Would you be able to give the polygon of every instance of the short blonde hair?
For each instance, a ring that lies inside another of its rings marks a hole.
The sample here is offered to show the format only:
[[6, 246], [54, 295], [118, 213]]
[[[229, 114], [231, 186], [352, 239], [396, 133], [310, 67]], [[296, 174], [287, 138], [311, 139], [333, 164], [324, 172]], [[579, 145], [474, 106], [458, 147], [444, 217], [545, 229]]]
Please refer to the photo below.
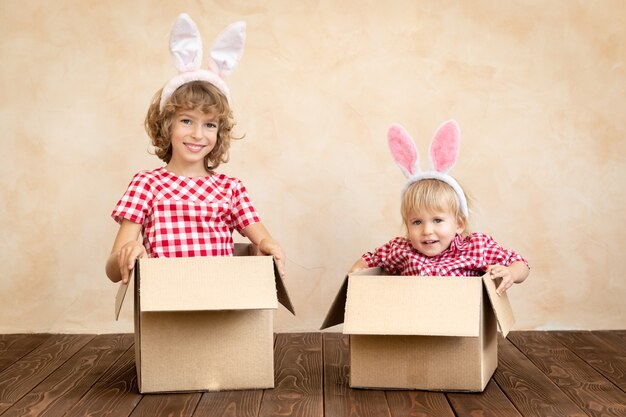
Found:
[[467, 217], [462, 211], [458, 196], [453, 188], [448, 184], [442, 181], [435, 179], [424, 179], [412, 183], [403, 194], [401, 204], [401, 212], [404, 224], [407, 224], [409, 214], [413, 211], [449, 211], [454, 215], [460, 225], [464, 227], [464, 234], [468, 232], [469, 222]]
[[227, 99], [221, 91], [211, 83], [204, 81], [193, 81], [182, 85], [177, 89], [165, 103], [162, 110], [159, 109], [162, 89], [157, 92], [154, 96], [145, 119], [145, 128], [155, 149], [155, 154], [164, 162], [169, 163], [172, 157], [171, 134], [174, 118], [177, 112], [187, 110], [199, 110], [204, 113], [215, 115], [218, 119], [218, 131], [216, 144], [212, 151], [204, 159], [206, 169], [211, 172], [221, 164], [228, 162], [230, 143], [233, 138], [231, 133], [235, 123], [233, 118], [232, 111]]

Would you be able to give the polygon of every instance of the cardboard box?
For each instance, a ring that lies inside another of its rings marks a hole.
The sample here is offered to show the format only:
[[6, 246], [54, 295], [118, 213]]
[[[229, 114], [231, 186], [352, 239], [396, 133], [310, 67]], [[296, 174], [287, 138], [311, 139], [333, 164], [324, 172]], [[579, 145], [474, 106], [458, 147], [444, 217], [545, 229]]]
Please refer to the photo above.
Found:
[[343, 332], [350, 335], [350, 386], [358, 388], [411, 389], [447, 391], [483, 391], [497, 366], [497, 322], [505, 338], [515, 321], [506, 294], [497, 296], [495, 283], [486, 275], [482, 277], [433, 277], [384, 275], [378, 267], [350, 274], [345, 280], [323, 324], [322, 329], [344, 322]]
[[[277, 300], [293, 313], [293, 307], [271, 256], [248, 256], [252, 248], [247, 245], [237, 244], [234, 257], [150, 258], [138, 259], [134, 271], [135, 358], [139, 391], [144, 393], [188, 391], [210, 391], [265, 388], [274, 388], [273, 343], [273, 312], [277, 307]], [[116, 300], [116, 319], [119, 314], [128, 285], [121, 285]]]

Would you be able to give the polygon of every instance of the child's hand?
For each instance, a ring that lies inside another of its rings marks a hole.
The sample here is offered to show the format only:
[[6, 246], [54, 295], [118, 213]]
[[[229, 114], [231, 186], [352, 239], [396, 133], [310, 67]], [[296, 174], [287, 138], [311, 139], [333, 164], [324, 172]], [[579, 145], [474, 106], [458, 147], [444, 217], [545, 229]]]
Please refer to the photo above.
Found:
[[489, 273], [492, 280], [501, 279], [501, 281], [496, 290], [497, 295], [501, 295], [507, 291], [515, 282], [514, 277], [511, 271], [508, 267], [501, 265], [492, 265], [487, 268], [487, 272]]
[[348, 272], [348, 274], [355, 272], [357, 272], [365, 269], [368, 268], [368, 264], [361, 258], [359, 258], [353, 265]]
[[265, 255], [272, 255], [276, 263], [279, 274], [282, 279], [285, 275], [285, 261], [286, 257], [281, 247], [277, 242], [270, 238], [265, 238], [259, 243], [258, 248], [261, 253]]
[[136, 259], [145, 257], [147, 253], [143, 245], [137, 241], [132, 241], [123, 245], [117, 255], [118, 264], [122, 281], [125, 285], [129, 282], [130, 276], [130, 272], [134, 267]]

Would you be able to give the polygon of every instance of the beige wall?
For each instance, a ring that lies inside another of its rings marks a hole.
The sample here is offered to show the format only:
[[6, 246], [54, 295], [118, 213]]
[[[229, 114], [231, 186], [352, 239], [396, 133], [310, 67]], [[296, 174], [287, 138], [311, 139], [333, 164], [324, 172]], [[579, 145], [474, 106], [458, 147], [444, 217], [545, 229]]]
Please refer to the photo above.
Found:
[[533, 266], [529, 281], [509, 291], [520, 329], [626, 329], [624, 254], [626, 117], [626, 4], [622, 1], [378, 1], [206, 1], [182, 2], [137, 0], [112, 2], [7, 0], [0, 2], [0, 127], [1, 227], [0, 332], [108, 332], [132, 330], [131, 307], [126, 305], [123, 321], [113, 322], [113, 299], [117, 287], [104, 276], [104, 266], [117, 226], [108, 216], [135, 171], [160, 166], [160, 161], [149, 153], [142, 122], [151, 95], [175, 72], [166, 48], [171, 24], [178, 13], [187, 10], [198, 23], [207, 47], [225, 25], [240, 18], [248, 22], [248, 43], [241, 63], [230, 79], [239, 131], [247, 137], [232, 146], [231, 161], [222, 170], [244, 180], [265, 223], [289, 254], [287, 284], [299, 314], [293, 319], [282, 308], [277, 315], [276, 331], [316, 330], [347, 269], [359, 255], [401, 232], [398, 195], [404, 179], [386, 149], [385, 134], [390, 122], [404, 123], [425, 153], [434, 130], [444, 119], [457, 118], [463, 130], [461, 158], [453, 172], [475, 199], [474, 230], [491, 233], [499, 242], [524, 254]]

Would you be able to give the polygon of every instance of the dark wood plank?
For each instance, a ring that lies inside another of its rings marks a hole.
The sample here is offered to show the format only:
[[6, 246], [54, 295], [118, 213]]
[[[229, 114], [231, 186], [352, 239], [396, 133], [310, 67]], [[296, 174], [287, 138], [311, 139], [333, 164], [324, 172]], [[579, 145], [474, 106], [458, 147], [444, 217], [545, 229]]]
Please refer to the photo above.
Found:
[[515, 407], [492, 378], [482, 393], [447, 393], [446, 395], [457, 416], [505, 417], [522, 417]]
[[623, 354], [626, 349], [626, 330], [616, 330], [614, 331], [593, 331], [593, 335], [594, 334], [613, 346], [614, 349], [622, 354]]
[[455, 417], [454, 413], [444, 393], [439, 392], [417, 391], [386, 391], [387, 402], [392, 416], [395, 417]]
[[98, 380], [91, 388], [66, 414], [67, 417], [106, 416], [124, 417], [130, 414], [142, 398], [138, 391], [134, 355], [134, 349], [132, 346], [124, 353], [106, 373], [103, 377]]
[[202, 397], [193, 416], [200, 417], [257, 417], [264, 391], [262, 390], [249, 390], [247, 391], [235, 391], [209, 392], [203, 393]]
[[600, 335], [594, 334], [591, 332], [582, 332], [551, 332], [558, 340], [591, 366], [616, 385], [624, 392], [626, 392], [626, 348], [623, 344], [620, 349], [608, 342]]
[[133, 344], [133, 336], [128, 334], [122, 335], [101, 335], [94, 338], [72, 357], [8, 410], [2, 417], [41, 416], [51, 417], [56, 416], [61, 416], [79, 400], [89, 389], [124, 352]]
[[202, 395], [201, 393], [178, 393], [175, 394], [145, 395], [133, 411], [130, 417], [152, 417], [157, 416], [180, 417], [191, 417], [194, 413]]
[[498, 346], [498, 357], [499, 363], [493, 378], [522, 415], [526, 417], [539, 416], [553, 416], [586, 417], [588, 416], [520, 351], [508, 340], [499, 337]]
[[214, 393], [157, 394], [143, 396], [137, 392], [132, 335], [0, 335], [0, 365], [7, 364], [0, 371], [0, 412], [1, 416], [81, 416], [106, 415], [118, 417], [163, 415], [170, 416], [209, 416], [236, 417], [322, 415], [322, 407], [327, 416], [448, 416], [458, 415], [495, 416], [554, 416], [585, 417], [626, 415], [626, 395], [623, 391], [626, 349], [626, 331], [558, 332], [511, 332], [510, 341], [499, 339], [499, 367], [484, 393], [443, 393], [419, 391], [386, 391], [350, 389], [348, 385], [349, 337], [339, 334], [321, 333], [277, 335], [275, 344], [276, 386], [274, 390], [229, 391]]
[[0, 372], [36, 348], [51, 336], [50, 334], [12, 334], [8, 335], [0, 335]]
[[610, 344], [615, 351], [623, 353], [626, 349], [626, 330], [624, 331], [592, 331], [591, 333], [598, 337], [607, 343]]
[[380, 417], [391, 416], [384, 391], [353, 389], [349, 389], [349, 337], [338, 333], [323, 333], [324, 383], [324, 416], [329, 417], [358, 416], [363, 417]]
[[323, 417], [322, 360], [322, 337], [320, 333], [292, 333], [290, 334], [278, 334], [275, 341], [274, 358], [276, 385], [274, 389], [265, 391], [258, 416], [264, 417], [277, 416], [308, 416]]
[[623, 349], [626, 344], [626, 329], [622, 330], [613, 330], [599, 331], [595, 331], [593, 332], [601, 336], [611, 336], [609, 337], [614, 338], [617, 340], [621, 340], [621, 349]]
[[23, 338], [27, 336], [27, 334], [23, 334], [16, 333], [12, 334], [0, 334], [0, 353], [4, 351], [6, 347], [7, 346], [14, 342], [16, 339]]
[[558, 341], [556, 337], [546, 332], [515, 332], [509, 335], [509, 339], [540, 369], [587, 414], [594, 417], [622, 416], [626, 416], [626, 395], [618, 388]]
[[41, 382], [92, 339], [94, 335], [53, 335], [38, 347], [0, 373], [0, 414], [4, 412]]

